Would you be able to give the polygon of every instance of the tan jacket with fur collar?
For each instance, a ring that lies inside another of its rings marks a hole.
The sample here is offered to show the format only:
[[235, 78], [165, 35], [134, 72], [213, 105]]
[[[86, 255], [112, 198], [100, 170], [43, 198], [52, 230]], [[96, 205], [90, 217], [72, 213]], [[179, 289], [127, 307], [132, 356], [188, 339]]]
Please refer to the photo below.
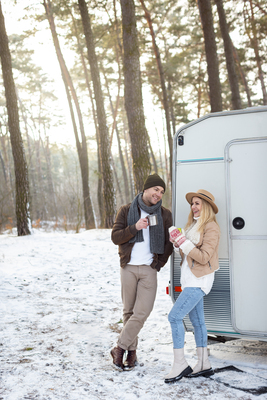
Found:
[[182, 259], [181, 266], [183, 261], [184, 255], [186, 255], [188, 264], [193, 274], [197, 277], [201, 277], [209, 274], [219, 269], [219, 262], [218, 253], [220, 234], [220, 230], [218, 224], [214, 222], [210, 222], [205, 226], [204, 231], [199, 237], [199, 234], [194, 237], [200, 238], [196, 245], [190, 236], [190, 230], [186, 236], [190, 241], [186, 243], [184, 247], [182, 244], [183, 250], [180, 249]]

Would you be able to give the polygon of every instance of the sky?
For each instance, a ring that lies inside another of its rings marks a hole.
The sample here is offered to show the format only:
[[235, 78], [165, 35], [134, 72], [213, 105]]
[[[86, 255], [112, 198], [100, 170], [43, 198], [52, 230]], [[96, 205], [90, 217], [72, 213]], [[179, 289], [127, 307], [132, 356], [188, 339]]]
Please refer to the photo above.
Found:
[[[170, 279], [170, 262], [158, 273], [158, 288], [154, 308], [140, 333], [137, 353], [138, 365], [130, 372], [119, 372], [113, 368], [110, 353], [111, 348], [116, 345], [118, 334], [121, 329], [122, 305], [120, 294], [120, 271], [118, 249], [111, 241], [109, 229], [82, 231], [78, 233], [61, 231], [52, 224], [43, 224], [42, 229], [34, 229], [31, 236], [16, 237], [16, 229], [0, 234], [0, 273], [1, 279], [0, 304], [0, 400], [9, 400], [160, 400], [263, 400], [267, 398], [267, 342], [250, 341], [239, 339], [223, 343], [210, 340], [208, 345], [211, 365], [215, 369], [228, 367], [232, 365], [240, 370], [220, 370], [210, 378], [183, 379], [175, 384], [168, 385], [164, 383], [164, 378], [170, 371], [173, 360], [172, 340], [168, 314], [172, 306], [172, 301], [165, 291]], [[185, 338], [185, 357], [192, 368], [197, 363], [193, 333], [187, 332]], [[258, 387], [265, 387], [265, 393], [257, 395]], [[245, 390], [255, 389], [254, 394]]]
[[[39, 31], [33, 39], [29, 42], [34, 50], [33, 59], [37, 66], [41, 66], [43, 70], [48, 76], [54, 80], [54, 91], [59, 100], [58, 103], [61, 109], [61, 112], [65, 119], [66, 125], [62, 127], [58, 127], [51, 130], [50, 135], [51, 142], [65, 143], [75, 144], [75, 140], [72, 128], [64, 86], [61, 76], [60, 68], [57, 59], [47, 21], [42, 21], [38, 27]], [[24, 6], [29, 5], [31, 10], [33, 10], [32, 4], [38, 4], [38, 2], [21, 0], [14, 4], [14, 2], [9, 0], [2, 0], [2, 9], [5, 19], [7, 34], [10, 35], [15, 33], [22, 34], [24, 30], [29, 29], [29, 21], [20, 18], [27, 13]], [[43, 7], [39, 1], [39, 8], [43, 13]]]
[[[45, 73], [54, 80], [54, 91], [59, 100], [58, 103], [62, 111], [61, 113], [66, 121], [66, 126], [54, 128], [49, 132], [50, 142], [54, 142], [75, 145], [75, 140], [64, 85], [61, 76], [60, 68], [57, 59], [47, 20], [38, 24], [38, 30], [40, 30], [31, 41], [31, 45], [35, 52], [33, 59], [37, 65], [42, 66]], [[33, 0], [19, 0], [16, 5], [12, 0], [1, 0], [2, 8], [5, 19], [7, 34], [10, 35], [14, 33], [21, 33], [25, 30], [29, 29], [29, 21], [20, 17], [36, 9], [43, 12], [44, 8], [40, 2]], [[153, 105], [152, 98], [148, 86], [143, 86], [144, 106], [146, 118], [146, 125], [149, 133], [152, 138], [154, 144], [158, 142], [158, 135], [162, 139], [164, 126], [164, 116], [161, 110]], [[69, 69], [72, 65], [73, 57], [69, 49], [63, 48], [63, 54]], [[93, 123], [91, 125], [85, 124], [86, 134], [91, 136], [95, 129]], [[117, 152], [117, 142], [113, 140], [112, 152]], [[160, 138], [160, 145], [162, 149], [165, 146], [164, 141]], [[89, 146], [95, 147], [95, 143], [89, 142]], [[111, 135], [112, 124], [108, 128]], [[29, 10], [25, 11], [25, 6], [29, 6]], [[88, 107], [90, 107], [90, 101], [88, 96]], [[124, 92], [122, 87], [121, 93]]]

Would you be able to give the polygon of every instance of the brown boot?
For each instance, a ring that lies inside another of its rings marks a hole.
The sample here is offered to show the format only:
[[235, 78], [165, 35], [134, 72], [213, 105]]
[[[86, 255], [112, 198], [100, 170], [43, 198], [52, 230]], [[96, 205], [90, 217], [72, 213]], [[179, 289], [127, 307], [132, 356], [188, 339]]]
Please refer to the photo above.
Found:
[[125, 350], [121, 348], [118, 346], [117, 346], [113, 348], [110, 353], [113, 359], [113, 366], [117, 369], [121, 371], [124, 369], [123, 362], [123, 357]]
[[136, 366], [137, 362], [136, 350], [128, 350], [127, 358], [124, 364], [124, 369], [125, 371], [129, 371], [133, 369]]

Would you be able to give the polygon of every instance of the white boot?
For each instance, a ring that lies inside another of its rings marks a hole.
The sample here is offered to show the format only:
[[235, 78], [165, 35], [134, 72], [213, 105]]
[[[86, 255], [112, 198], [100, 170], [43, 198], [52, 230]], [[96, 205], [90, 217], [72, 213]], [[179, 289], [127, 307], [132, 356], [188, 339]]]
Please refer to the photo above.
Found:
[[194, 368], [193, 367], [193, 371], [188, 377], [193, 378], [191, 377], [205, 376], [207, 377], [213, 375], [214, 373], [213, 369], [211, 367], [210, 360], [209, 362], [207, 347], [197, 347], [197, 351], [198, 361]]
[[174, 359], [172, 369], [170, 373], [165, 377], [165, 383], [169, 383], [174, 382], [179, 380], [184, 376], [186, 376], [192, 372], [191, 368], [186, 361], [184, 357], [184, 348], [180, 349], [173, 349], [174, 355]]

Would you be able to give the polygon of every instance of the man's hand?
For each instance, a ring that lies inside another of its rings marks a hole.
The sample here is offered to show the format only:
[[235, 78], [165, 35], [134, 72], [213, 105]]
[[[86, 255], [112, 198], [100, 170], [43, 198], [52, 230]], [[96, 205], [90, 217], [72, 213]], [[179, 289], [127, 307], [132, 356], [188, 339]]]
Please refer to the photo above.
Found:
[[135, 225], [137, 230], [146, 229], [147, 229], [148, 223], [148, 222], [147, 218], [140, 218]]

